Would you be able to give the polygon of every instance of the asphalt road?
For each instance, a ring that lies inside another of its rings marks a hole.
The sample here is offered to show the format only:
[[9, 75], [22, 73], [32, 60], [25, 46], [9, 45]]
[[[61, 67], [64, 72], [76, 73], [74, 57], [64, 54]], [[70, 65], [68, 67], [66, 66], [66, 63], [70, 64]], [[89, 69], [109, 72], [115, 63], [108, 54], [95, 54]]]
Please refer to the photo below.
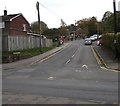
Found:
[[99, 65], [98, 65], [95, 57], [91, 48], [91, 46], [86, 46], [85, 47], [83, 40], [78, 41], [73, 41], [70, 46], [64, 49], [64, 50], [50, 58], [43, 60], [45, 61], [40, 61], [33, 65], [31, 65], [24, 67], [19, 67], [15, 69], [12, 69], [3, 71], [3, 104], [13, 104], [15, 103], [20, 104], [25, 103], [32, 104], [30, 103], [48, 104], [46, 103], [52, 104], [50, 103], [55, 104], [59, 103], [60, 104], [64, 103], [71, 104], [88, 104], [92, 103], [103, 104], [114, 104], [118, 103], [118, 73], [100, 69]]

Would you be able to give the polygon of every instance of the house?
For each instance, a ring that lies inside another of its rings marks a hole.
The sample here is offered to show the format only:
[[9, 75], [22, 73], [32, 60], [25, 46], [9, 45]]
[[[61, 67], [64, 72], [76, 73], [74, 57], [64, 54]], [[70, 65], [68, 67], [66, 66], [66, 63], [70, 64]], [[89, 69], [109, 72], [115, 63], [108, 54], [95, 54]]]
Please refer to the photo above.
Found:
[[4, 36], [5, 35], [14, 36], [18, 35], [16, 36], [21, 35], [19, 36], [24, 35], [28, 35], [26, 34], [30, 32], [30, 24], [29, 23], [21, 13], [17, 14], [13, 14], [7, 15], [7, 10], [4, 10], [4, 15], [2, 16], [0, 16], [1, 19], [2, 17], [2, 22], [0, 22], [0, 30], [2, 27], [2, 35]]
[[13, 14], [7, 15], [7, 10], [4, 10], [4, 15], [2, 16], [0, 16], [0, 29], [2, 29], [2, 51], [9, 51], [24, 50], [26, 49], [37, 48], [50, 46], [52, 45], [52, 41], [50, 39], [50, 43], [51, 44], [47, 45], [48, 40], [47, 39], [42, 37], [38, 34], [35, 34], [31, 32], [30, 24], [29, 23], [26, 19], [21, 13], [17, 14]]

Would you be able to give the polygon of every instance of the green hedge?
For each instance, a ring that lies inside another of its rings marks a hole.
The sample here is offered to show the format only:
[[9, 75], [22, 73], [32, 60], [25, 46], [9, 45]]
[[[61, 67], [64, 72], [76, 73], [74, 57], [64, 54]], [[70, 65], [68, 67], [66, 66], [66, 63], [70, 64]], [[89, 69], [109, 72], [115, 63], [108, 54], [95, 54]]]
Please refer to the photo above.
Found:
[[118, 34], [115, 36], [114, 35], [113, 33], [106, 33], [108, 34], [104, 34], [102, 37], [104, 47], [105, 47], [113, 51], [115, 51], [114, 38], [114, 37], [116, 37], [117, 43], [117, 48], [120, 54], [120, 34]]

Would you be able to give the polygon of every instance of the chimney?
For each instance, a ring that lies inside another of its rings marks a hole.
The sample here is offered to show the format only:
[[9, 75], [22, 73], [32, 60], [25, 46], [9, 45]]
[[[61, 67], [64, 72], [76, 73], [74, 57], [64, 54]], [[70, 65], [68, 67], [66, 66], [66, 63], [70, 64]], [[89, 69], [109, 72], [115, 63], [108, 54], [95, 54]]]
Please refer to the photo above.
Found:
[[7, 14], [7, 10], [4, 10], [4, 16], [8, 15]]

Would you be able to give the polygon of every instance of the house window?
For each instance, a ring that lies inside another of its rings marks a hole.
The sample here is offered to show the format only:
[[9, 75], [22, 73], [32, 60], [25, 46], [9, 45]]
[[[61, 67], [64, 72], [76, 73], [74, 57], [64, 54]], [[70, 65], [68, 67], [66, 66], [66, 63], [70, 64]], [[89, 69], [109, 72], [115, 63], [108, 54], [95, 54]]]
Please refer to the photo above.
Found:
[[23, 24], [23, 31], [26, 31], [26, 24]]
[[5, 23], [4, 22], [0, 22], [0, 28], [5, 28]]

